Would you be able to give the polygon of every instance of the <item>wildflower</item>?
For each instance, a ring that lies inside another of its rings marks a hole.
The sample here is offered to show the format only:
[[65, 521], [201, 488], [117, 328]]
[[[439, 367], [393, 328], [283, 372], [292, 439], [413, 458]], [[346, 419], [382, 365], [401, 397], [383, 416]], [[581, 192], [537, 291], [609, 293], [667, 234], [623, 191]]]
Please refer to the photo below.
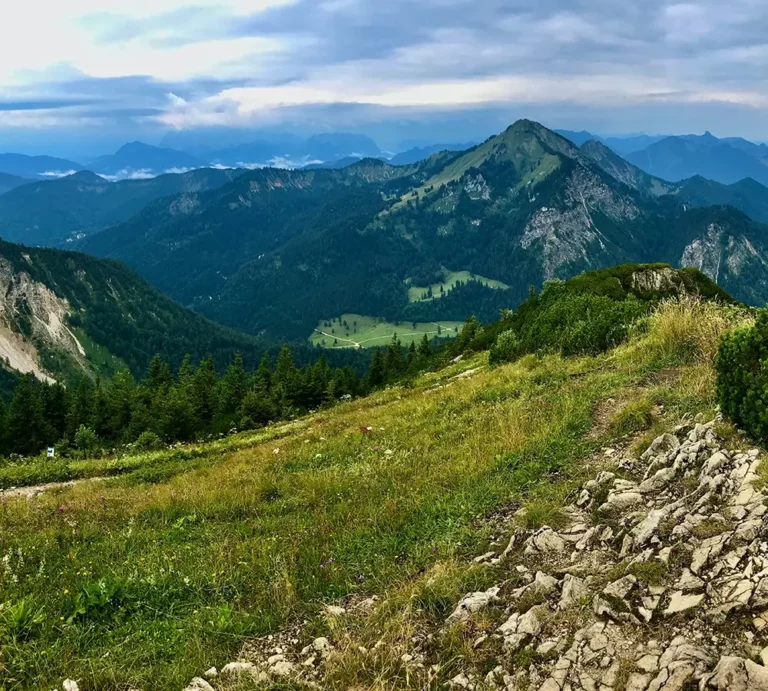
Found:
[[65, 508], [62, 504], [61, 507], [60, 505], [58, 509], [60, 513], [61, 512], [65, 511]]

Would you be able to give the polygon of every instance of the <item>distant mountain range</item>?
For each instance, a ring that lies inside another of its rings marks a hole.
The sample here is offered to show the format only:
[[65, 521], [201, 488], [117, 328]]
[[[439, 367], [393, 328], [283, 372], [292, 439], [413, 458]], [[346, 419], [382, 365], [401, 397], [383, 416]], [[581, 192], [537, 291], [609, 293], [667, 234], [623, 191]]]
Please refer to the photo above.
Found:
[[[89, 171], [82, 171], [62, 178], [18, 185], [0, 196], [0, 237], [11, 241], [34, 245], [60, 246], [91, 233], [126, 220], [138, 213], [150, 202], [161, 197], [190, 194], [216, 188], [234, 179], [244, 171], [201, 169], [182, 174], [168, 174], [149, 179], [127, 180], [112, 183]], [[183, 207], [183, 196], [175, 203]]]
[[676, 181], [698, 175], [722, 183], [731, 184], [746, 178], [751, 178], [764, 185], [768, 184], [768, 146], [755, 144], [739, 138], [718, 139], [708, 132], [701, 136], [691, 135], [664, 138], [642, 150], [633, 152], [627, 155], [627, 160], [649, 173], [671, 181]]
[[209, 164], [186, 153], [171, 149], [152, 146], [139, 142], [133, 142], [123, 146], [116, 153], [98, 158], [93, 161], [88, 165], [88, 169], [100, 175], [117, 179], [155, 176], [163, 173], [176, 172], [186, 172], [193, 169], [205, 167]]
[[[729, 186], [698, 179], [672, 183], [644, 172], [600, 142], [588, 141], [581, 147], [532, 121], [519, 121], [502, 133], [464, 152], [439, 152], [416, 164], [397, 166], [369, 158], [340, 169], [251, 171], [213, 190], [156, 200], [127, 222], [84, 239], [82, 248], [90, 253], [122, 259], [171, 296], [222, 323], [274, 338], [307, 337], [319, 320], [345, 313], [368, 314], [409, 321], [452, 319], [518, 305], [532, 284], [627, 261], [660, 261], [702, 269], [737, 298], [760, 305], [768, 299], [768, 244], [766, 228], [733, 207], [709, 204], [737, 204], [756, 217], [766, 218], [767, 190], [752, 180]], [[448, 272], [484, 277], [484, 282], [450, 286], [444, 297], [423, 301], [411, 296], [425, 292], [414, 288], [441, 284]]]
[[615, 137], [604, 137], [585, 131], [553, 130], [578, 146], [580, 146], [590, 140], [595, 140], [599, 141], [607, 146], [617, 153], [623, 156], [645, 148], [665, 138], [668, 135], [648, 135], [644, 134]]
[[69, 160], [47, 156], [30, 156], [13, 153], [0, 153], [0, 173], [31, 179], [50, 179], [70, 174], [83, 169], [81, 164]]

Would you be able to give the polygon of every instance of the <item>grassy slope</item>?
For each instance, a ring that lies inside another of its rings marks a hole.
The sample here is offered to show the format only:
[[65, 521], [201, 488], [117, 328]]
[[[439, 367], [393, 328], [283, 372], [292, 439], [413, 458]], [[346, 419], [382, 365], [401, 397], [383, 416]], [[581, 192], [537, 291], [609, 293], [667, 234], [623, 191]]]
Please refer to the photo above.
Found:
[[[312, 344], [330, 348], [375, 347], [386, 346], [391, 342], [393, 335], [397, 334], [403, 345], [408, 345], [412, 342], [418, 343], [426, 332], [430, 338], [456, 336], [463, 326], [463, 322], [446, 321], [434, 322], [415, 322], [403, 322], [396, 324], [380, 320], [373, 317], [349, 313], [333, 319], [331, 328], [325, 326], [326, 320], [321, 320], [309, 340]], [[348, 329], [343, 326], [345, 320], [349, 325]], [[438, 334], [438, 323], [440, 328]], [[338, 341], [335, 345], [334, 340]]]
[[[185, 473], [183, 462], [169, 462], [164, 472], [151, 473], [153, 456], [133, 459], [135, 470], [116, 480], [86, 483], [40, 495], [32, 500], [6, 499], [0, 506], [2, 680], [12, 689], [53, 688], [66, 676], [78, 679], [84, 691], [138, 687], [144, 690], [181, 688], [201, 670], [233, 660], [245, 636], [274, 631], [291, 616], [314, 616], [320, 603], [353, 593], [391, 593], [393, 604], [372, 630], [350, 633], [350, 652], [329, 675], [333, 688], [420, 688], [380, 656], [398, 655], [397, 636], [408, 635], [400, 606], [412, 616], [440, 616], [462, 592], [500, 575], [464, 566], [463, 557], [483, 552], [491, 533], [476, 521], [504, 507], [529, 501], [534, 515], [542, 515], [590, 471], [583, 461], [621, 432], [636, 431], [654, 416], [642, 416], [639, 426], [619, 415], [599, 422], [608, 399], [645, 401], [647, 410], [663, 403], [665, 414], [653, 423], [657, 429], [674, 423], [682, 413], [713, 412], [711, 361], [714, 339], [727, 320], [717, 308], [668, 308], [635, 343], [594, 359], [529, 358], [489, 371], [481, 354], [440, 373], [424, 376], [410, 389], [395, 388], [336, 408], [292, 428], [275, 430], [283, 439], [234, 438], [198, 450], [202, 465]], [[369, 666], [355, 645], [383, 635], [389, 644]], [[448, 658], [438, 681], [450, 679], [451, 663]], [[455, 376], [480, 366], [473, 376]]]
[[[425, 299], [434, 299], [440, 297], [440, 292], [441, 286], [446, 293], [452, 289], [458, 281], [466, 282], [470, 280], [475, 280], [490, 288], [503, 290], [509, 288], [508, 285], [496, 280], [487, 278], [467, 271], [454, 271], [447, 272], [443, 281], [439, 283], [435, 283], [428, 287], [420, 286], [411, 286], [408, 290], [408, 298], [410, 302], [413, 302]], [[430, 286], [432, 288], [433, 298], [427, 298], [427, 293]]]

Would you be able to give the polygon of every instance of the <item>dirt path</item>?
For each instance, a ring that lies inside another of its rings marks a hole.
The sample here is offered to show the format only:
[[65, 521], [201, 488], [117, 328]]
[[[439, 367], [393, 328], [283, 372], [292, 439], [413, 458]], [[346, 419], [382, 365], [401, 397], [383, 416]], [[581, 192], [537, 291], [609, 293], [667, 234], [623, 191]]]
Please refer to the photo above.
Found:
[[72, 487], [87, 482], [93, 482], [110, 479], [106, 477], [95, 477], [93, 478], [84, 478], [67, 481], [46, 483], [38, 485], [22, 487], [15, 487], [4, 490], [0, 490], [0, 500], [16, 497], [23, 497], [29, 499], [33, 498], [47, 491], [54, 489]]

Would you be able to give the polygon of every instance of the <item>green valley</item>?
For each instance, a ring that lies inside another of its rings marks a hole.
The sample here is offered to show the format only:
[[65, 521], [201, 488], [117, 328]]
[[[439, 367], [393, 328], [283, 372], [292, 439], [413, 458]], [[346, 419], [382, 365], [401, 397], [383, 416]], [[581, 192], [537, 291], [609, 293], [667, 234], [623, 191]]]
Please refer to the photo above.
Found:
[[425, 334], [431, 340], [435, 338], [454, 338], [459, 334], [463, 326], [463, 322], [447, 321], [423, 323], [419, 322], [389, 322], [371, 317], [355, 314], [345, 314], [329, 320], [321, 320], [310, 337], [310, 343], [326, 348], [370, 348], [388, 346], [395, 336], [404, 346], [421, 341]]

